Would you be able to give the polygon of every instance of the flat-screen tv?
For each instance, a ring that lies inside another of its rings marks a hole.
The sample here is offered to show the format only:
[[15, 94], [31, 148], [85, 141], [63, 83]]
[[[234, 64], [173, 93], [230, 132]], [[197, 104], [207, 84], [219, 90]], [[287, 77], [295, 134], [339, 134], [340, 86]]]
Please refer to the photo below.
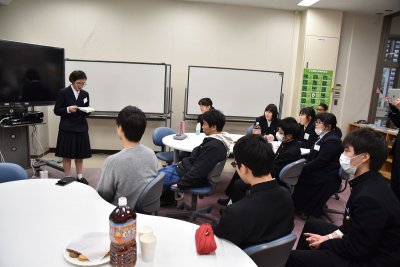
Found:
[[41, 106], [54, 104], [59, 90], [65, 86], [64, 48], [60, 48], [38, 45], [10, 41], [0, 40], [0, 107], [9, 106]]

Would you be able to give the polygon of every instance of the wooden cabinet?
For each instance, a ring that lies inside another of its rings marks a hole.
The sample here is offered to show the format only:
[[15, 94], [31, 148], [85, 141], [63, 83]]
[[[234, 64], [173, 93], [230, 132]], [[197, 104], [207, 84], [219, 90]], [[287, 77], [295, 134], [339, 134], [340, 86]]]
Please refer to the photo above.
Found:
[[[350, 124], [349, 125], [349, 132], [360, 128], [367, 127], [368, 127], [374, 130], [382, 135], [385, 139], [389, 150], [391, 150], [395, 139], [398, 133], [398, 130], [382, 127], [376, 127], [373, 125], [369, 124], [365, 125], [366, 124], [360, 124], [352, 123]], [[393, 162], [392, 155], [389, 155], [385, 162], [380, 171], [385, 178], [390, 179], [391, 176], [392, 160]]]

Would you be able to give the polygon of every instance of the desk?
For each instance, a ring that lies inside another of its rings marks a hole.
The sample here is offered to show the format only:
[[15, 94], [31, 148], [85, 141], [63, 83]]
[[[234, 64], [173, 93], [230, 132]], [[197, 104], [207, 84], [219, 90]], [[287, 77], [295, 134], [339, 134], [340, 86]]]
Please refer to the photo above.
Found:
[[[201, 133], [197, 135], [194, 133], [186, 133], [187, 138], [186, 138], [182, 140], [177, 140], [173, 138], [176, 135], [174, 134], [166, 136], [162, 139], [163, 144], [169, 147], [174, 149], [174, 161], [175, 163], [179, 162], [179, 151], [191, 152], [194, 148], [200, 145], [205, 137], [205, 133]], [[233, 140], [235, 142], [244, 135], [236, 134], [229, 134], [229, 135]], [[230, 146], [230, 153], [233, 153], [233, 149], [234, 143]]]
[[[84, 233], [96, 231], [108, 232], [108, 216], [115, 207], [102, 199], [93, 188], [80, 183], [74, 182], [64, 187], [56, 186], [56, 179], [30, 179], [0, 184], [0, 210], [1, 214], [0, 241], [0, 266], [25, 267], [54, 267], [73, 266], [64, 259], [63, 251], [68, 242]], [[194, 236], [197, 225], [176, 219], [138, 214], [137, 220], [139, 225], [148, 225], [152, 227], [157, 237], [157, 242], [155, 261], [151, 264], [142, 262], [139, 250], [137, 266], [172, 266], [243, 266], [255, 267], [254, 262], [239, 248], [228, 241], [216, 238], [218, 248], [215, 254], [202, 256], [197, 255], [195, 247]], [[111, 266], [109, 263], [101, 266]]]
[[[205, 137], [204, 133], [197, 135], [194, 133], [186, 133], [187, 138], [181, 140], [177, 140], [173, 138], [176, 135], [174, 134], [166, 136], [162, 139], [163, 144], [169, 147], [174, 149], [174, 163], [179, 162], [179, 151], [191, 152], [194, 148], [200, 145]], [[230, 152], [232, 155], [233, 151], [234, 143], [244, 135], [238, 134], [229, 134], [234, 142], [230, 147]], [[281, 142], [277, 141], [271, 142], [275, 153]], [[310, 153], [310, 149], [301, 148], [301, 156], [307, 155]]]

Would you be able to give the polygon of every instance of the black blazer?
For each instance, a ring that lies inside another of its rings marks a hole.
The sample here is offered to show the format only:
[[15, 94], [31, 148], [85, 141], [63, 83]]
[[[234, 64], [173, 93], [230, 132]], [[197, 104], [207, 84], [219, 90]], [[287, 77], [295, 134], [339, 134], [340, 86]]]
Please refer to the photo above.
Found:
[[89, 107], [89, 95], [87, 91], [81, 90], [79, 94], [78, 99], [76, 99], [71, 86], [65, 88], [60, 90], [54, 108], [54, 112], [57, 116], [61, 116], [59, 126], [59, 130], [70, 132], [88, 132], [88, 124], [86, 118], [89, 114], [79, 110], [73, 113], [67, 113], [67, 107], [72, 105], [76, 105], [79, 107]]
[[301, 158], [301, 151], [299, 143], [295, 140], [292, 140], [288, 142], [282, 142], [275, 154], [274, 166], [271, 175], [275, 178], [279, 178], [279, 174], [283, 167], [284, 167], [288, 164], [297, 160]]
[[268, 135], [270, 134], [274, 136], [275, 138], [275, 140], [277, 140], [275, 136], [277, 131], [280, 124], [280, 119], [276, 118], [278, 119], [271, 121], [271, 123], [269, 127], [268, 126], [268, 122], [264, 115], [256, 118], [256, 122], [259, 122], [259, 124], [261, 128], [261, 135]]
[[303, 169], [299, 180], [307, 184], [316, 184], [323, 183], [328, 180], [331, 181], [340, 180], [338, 172], [340, 166], [339, 161], [340, 156], [344, 150], [342, 142], [338, 135], [334, 131], [330, 131], [324, 135], [321, 139], [317, 141], [311, 149], [308, 159]]
[[300, 129], [298, 137], [297, 141], [298, 140], [300, 144], [301, 149], [302, 148], [306, 148], [309, 149], [314, 145], [318, 138], [318, 136], [315, 132], [315, 121], [310, 121], [305, 130], [303, 125], [300, 125]]
[[274, 240], [284, 236], [290, 233], [294, 226], [294, 208], [291, 196], [288, 190], [278, 185], [276, 180], [260, 183], [250, 187], [250, 194], [245, 196], [243, 199], [228, 206], [223, 212], [220, 220], [218, 224], [213, 226], [214, 232], [218, 237], [226, 239], [243, 248], [253, 245]]
[[376, 171], [369, 171], [349, 182], [351, 189], [351, 194], [347, 203], [343, 220], [343, 224], [339, 228], [344, 235], [342, 239], [334, 239], [321, 243], [321, 249], [327, 250], [341, 258], [330, 257], [335, 266], [343, 266], [343, 258], [349, 263], [348, 266], [400, 266], [400, 204], [393, 193], [387, 185], [387, 183], [381, 174]]

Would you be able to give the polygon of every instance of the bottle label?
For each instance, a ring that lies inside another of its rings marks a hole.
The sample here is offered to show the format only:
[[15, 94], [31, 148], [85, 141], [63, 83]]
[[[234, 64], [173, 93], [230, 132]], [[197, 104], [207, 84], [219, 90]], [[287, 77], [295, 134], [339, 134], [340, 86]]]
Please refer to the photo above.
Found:
[[136, 238], [136, 220], [129, 220], [128, 222], [121, 224], [115, 223], [110, 220], [110, 238], [111, 242], [115, 243], [122, 244], [129, 242]]

